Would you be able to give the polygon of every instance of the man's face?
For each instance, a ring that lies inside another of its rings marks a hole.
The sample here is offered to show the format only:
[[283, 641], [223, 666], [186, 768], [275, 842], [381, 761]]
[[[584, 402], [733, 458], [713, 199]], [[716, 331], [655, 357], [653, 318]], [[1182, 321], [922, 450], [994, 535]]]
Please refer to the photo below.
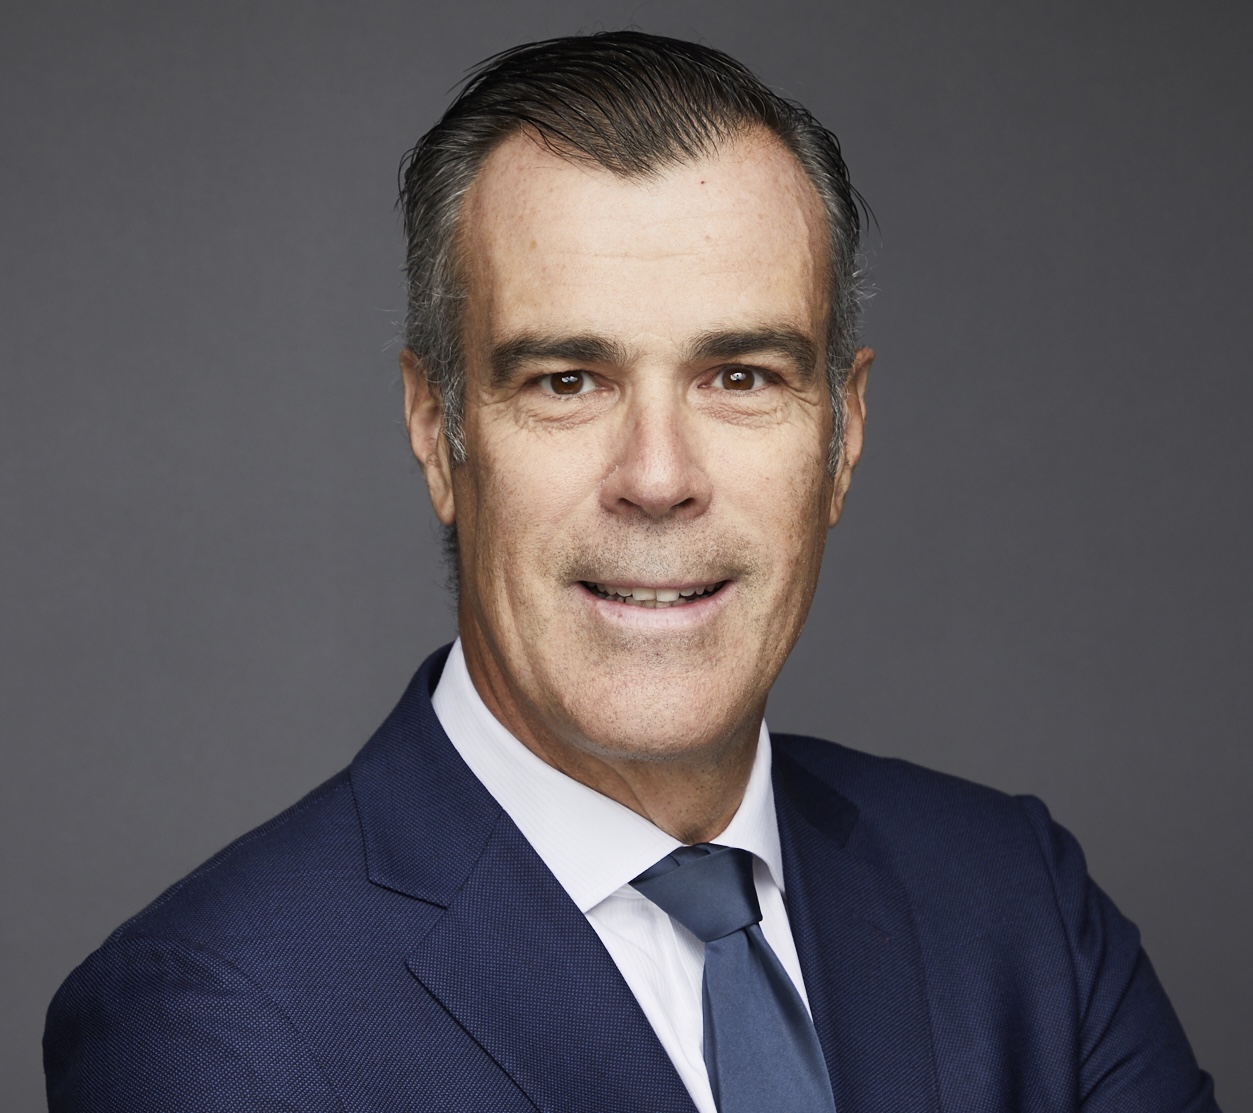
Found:
[[834, 478], [825, 467], [832, 423], [823, 359], [828, 313], [826, 233], [819, 198], [793, 158], [775, 139], [752, 134], [711, 158], [639, 182], [565, 160], [520, 135], [491, 154], [464, 203], [461, 228], [468, 292], [464, 310], [466, 463], [450, 467], [436, 409], [412, 360], [406, 367], [411, 432], [441, 521], [457, 523], [460, 551], [460, 632], [472, 674], [489, 707], [518, 737], [562, 768], [570, 755], [612, 761], [716, 757], [754, 734], [770, 687], [799, 633], [816, 584], [827, 527], [835, 521], [859, 447], [866, 352], [855, 371], [844, 457]]

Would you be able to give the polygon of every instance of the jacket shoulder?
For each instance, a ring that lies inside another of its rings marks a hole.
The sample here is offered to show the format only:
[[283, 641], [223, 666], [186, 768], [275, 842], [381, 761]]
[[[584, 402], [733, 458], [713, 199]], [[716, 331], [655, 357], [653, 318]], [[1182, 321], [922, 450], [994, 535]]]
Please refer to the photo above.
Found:
[[49, 1007], [43, 1043], [50, 1110], [88, 1109], [140, 1111], [185, 1108], [189, 1094], [204, 1095], [205, 1108], [294, 1108], [329, 1111], [340, 1107], [303, 1034], [291, 1019], [290, 1002], [273, 993], [277, 960], [266, 940], [294, 941], [297, 952], [325, 922], [326, 895], [337, 887], [327, 874], [361, 874], [360, 838], [347, 775], [337, 775], [277, 816], [229, 844], [122, 925], [66, 978]]
[[827, 741], [801, 736], [771, 736], [776, 756], [776, 781], [791, 807], [813, 825], [832, 831], [857, 855], [898, 877], [910, 891], [918, 914], [925, 919], [928, 909], [963, 916], [973, 902], [992, 908], [1003, 902], [1006, 892], [1015, 892], [1034, 906], [1034, 914], [1070, 898], [1087, 884], [1086, 862], [1078, 844], [1066, 830], [1054, 822], [1045, 805], [1033, 796], [1017, 796], [899, 759], [876, 756]]
[[[897, 759], [879, 757], [813, 738], [773, 735], [777, 780], [791, 808], [810, 824], [835, 833], [849, 853], [894, 877], [906, 894], [924, 962], [931, 1005], [953, 1050], [941, 1053], [942, 1085], [963, 1094], [969, 1078], [961, 1071], [945, 1073], [945, 1063], [963, 1064], [984, 1034], [970, 1018], [998, 1018], [1002, 1026], [1018, 1023], [1005, 1010], [1031, 1008], [1051, 1037], [1073, 1046], [1073, 1087], [1084, 1110], [1161, 1109], [1216, 1112], [1210, 1078], [1198, 1069], [1186, 1038], [1140, 944], [1139, 933], [1089, 877], [1080, 845], [1036, 797], [1012, 795]], [[1004, 1068], [1007, 1077], [1020, 1069], [1017, 1061]], [[972, 1107], [964, 1097], [954, 1107]]]
[[874, 755], [826, 740], [798, 735], [772, 735], [772, 745], [785, 782], [794, 792], [808, 781], [819, 786], [817, 793], [834, 792], [855, 809], [858, 824], [890, 829], [894, 821], [909, 818], [909, 828], [944, 826], [1022, 825], [1025, 812], [1044, 807], [1033, 797], [1015, 796], [957, 776], [933, 770], [902, 759]]
[[170, 887], [111, 934], [105, 946], [137, 935], [210, 940], [251, 933], [261, 921], [295, 915], [316, 890], [326, 891], [333, 876], [361, 877], [361, 835], [347, 770], [340, 772], [279, 814], [236, 839]]

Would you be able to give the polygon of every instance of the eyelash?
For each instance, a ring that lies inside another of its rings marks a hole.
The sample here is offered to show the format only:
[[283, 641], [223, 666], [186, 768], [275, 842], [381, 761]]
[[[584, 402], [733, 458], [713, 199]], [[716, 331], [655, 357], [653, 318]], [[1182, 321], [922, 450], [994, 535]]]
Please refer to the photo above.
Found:
[[[553, 373], [541, 377], [538, 381], [541, 390], [548, 395], [562, 398], [575, 397], [590, 392], [588, 388], [595, 389], [595, 382], [589, 372], [578, 370]], [[576, 377], [580, 377], [579, 389], [571, 392], [562, 392], [555, 388], [557, 380]]]
[[[759, 369], [745, 366], [733, 366], [721, 369], [715, 374], [713, 382], [717, 383], [721, 382], [724, 390], [737, 393], [753, 393], [770, 382], [770, 376], [765, 372]], [[728, 386], [725, 381], [727, 376], [741, 376], [744, 375], [750, 376], [752, 381], [747, 388], [741, 388]]]
[[[596, 389], [595, 381], [589, 372], [580, 370], [572, 370], [544, 375], [537, 381], [542, 392], [554, 397], [571, 398], [590, 393]], [[772, 377], [769, 373], [757, 368], [741, 366], [730, 366], [718, 370], [709, 385], [722, 384], [722, 389], [729, 393], [755, 393], [771, 381]], [[751, 376], [750, 386], [745, 387], [732, 387], [725, 382], [727, 376]], [[579, 376], [578, 389], [571, 391], [562, 391], [557, 388], [558, 381], [562, 379], [572, 379]]]

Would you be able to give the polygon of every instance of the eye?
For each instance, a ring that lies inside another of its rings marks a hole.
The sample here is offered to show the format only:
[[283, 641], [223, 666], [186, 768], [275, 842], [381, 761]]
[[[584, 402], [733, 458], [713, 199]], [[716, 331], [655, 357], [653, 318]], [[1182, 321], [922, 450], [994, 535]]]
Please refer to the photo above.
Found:
[[733, 367], [722, 370], [714, 381], [725, 390], [746, 392], [751, 391], [764, 384], [765, 378], [761, 373], [750, 368], [742, 367]]
[[547, 393], [563, 396], [572, 396], [584, 393], [593, 388], [594, 384], [590, 375], [582, 371], [565, 371], [544, 376], [540, 381], [541, 388]]

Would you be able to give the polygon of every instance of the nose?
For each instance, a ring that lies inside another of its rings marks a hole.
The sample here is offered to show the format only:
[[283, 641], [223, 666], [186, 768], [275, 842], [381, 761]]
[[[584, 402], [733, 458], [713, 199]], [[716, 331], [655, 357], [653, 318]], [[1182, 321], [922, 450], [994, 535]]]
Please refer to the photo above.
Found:
[[640, 515], [653, 520], [698, 517], [708, 506], [712, 492], [697, 418], [679, 399], [662, 390], [657, 397], [634, 396], [624, 407], [623, 419], [615, 434], [611, 467], [601, 487], [602, 506], [615, 514]]

